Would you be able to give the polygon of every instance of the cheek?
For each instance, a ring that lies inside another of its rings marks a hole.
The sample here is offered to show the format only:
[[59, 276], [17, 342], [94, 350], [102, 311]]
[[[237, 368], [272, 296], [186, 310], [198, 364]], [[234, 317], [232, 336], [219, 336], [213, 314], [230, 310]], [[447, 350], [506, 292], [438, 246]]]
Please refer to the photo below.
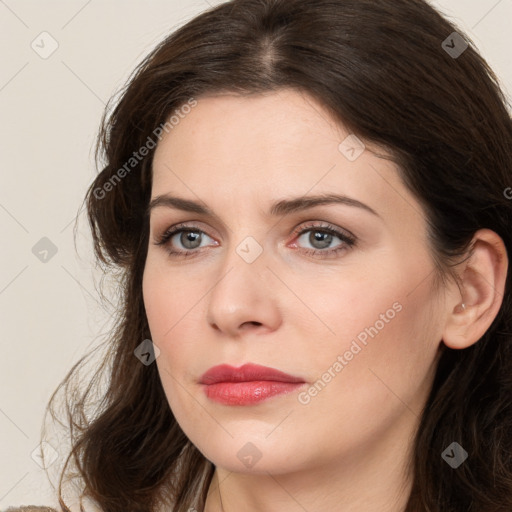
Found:
[[[355, 341], [361, 346], [359, 354], [366, 350], [372, 340], [380, 340], [390, 332], [390, 326], [397, 321], [401, 314], [403, 300], [401, 290], [397, 283], [367, 273], [353, 272], [333, 275], [328, 279], [324, 279], [321, 286], [312, 282], [308, 284], [304, 278], [298, 278], [293, 289], [302, 291], [301, 295], [307, 305], [307, 309], [299, 302], [288, 302], [285, 313], [303, 332], [298, 332], [299, 337], [308, 343], [304, 348], [308, 353], [307, 361], [317, 369], [324, 367], [333, 356], [342, 355], [352, 347]], [[352, 358], [353, 354], [347, 354], [348, 358]], [[358, 350], [356, 345], [353, 352]]]
[[[431, 387], [437, 345], [431, 341], [436, 338], [436, 330], [429, 327], [429, 321], [424, 313], [425, 305], [420, 298], [397, 294], [388, 296], [374, 297], [371, 303], [356, 315], [363, 324], [352, 322], [348, 328], [349, 316], [340, 317], [336, 325], [341, 335], [336, 346], [333, 342], [330, 348], [325, 346], [323, 352], [310, 351], [310, 365], [316, 369], [316, 378], [300, 397], [300, 404], [295, 414], [298, 429], [305, 445], [312, 446], [318, 457], [329, 457], [332, 452], [342, 452], [353, 447], [369, 446], [392, 428], [400, 429], [417, 420]], [[332, 439], [327, 446], [323, 440], [326, 435]], [[335, 427], [337, 434], [334, 439], [330, 434]], [[379, 319], [382, 312], [388, 322]]]
[[145, 270], [142, 284], [144, 303], [152, 340], [159, 348], [160, 354], [156, 361], [162, 383], [169, 402], [173, 411], [187, 408], [192, 402], [184, 386], [190, 386], [190, 381], [197, 379], [195, 362], [200, 362], [202, 339], [198, 330], [199, 323], [197, 315], [203, 314], [203, 305], [200, 300], [204, 293], [195, 286], [188, 285], [185, 279], [180, 280], [178, 272], [172, 275], [164, 269], [150, 263]]
[[309, 339], [315, 342], [304, 346], [308, 364], [315, 372], [314, 378], [320, 380], [318, 396], [323, 395], [325, 408], [329, 406], [329, 402], [341, 404], [335, 397], [345, 397], [343, 408], [357, 403], [364, 410], [378, 412], [382, 400], [396, 403], [398, 395], [405, 403], [409, 400], [416, 401], [416, 393], [423, 393], [433, 370], [432, 366], [439, 346], [442, 332], [437, 297], [430, 289], [431, 280], [427, 279], [417, 286], [415, 280], [420, 273], [419, 269], [410, 264], [400, 274], [396, 272], [379, 275], [366, 275], [364, 279], [355, 280], [331, 281], [331, 292], [326, 292], [325, 288], [310, 296], [308, 304], [315, 308], [324, 324], [317, 320], [316, 329], [311, 328]]
[[142, 284], [143, 297], [145, 309], [151, 333], [154, 339], [165, 343], [187, 320], [195, 314], [195, 308], [200, 307], [200, 300], [204, 293], [200, 287], [200, 281], [196, 281], [192, 286], [189, 279], [185, 277], [183, 272], [170, 272], [163, 264], [156, 262], [158, 258], [149, 256], [145, 269]]

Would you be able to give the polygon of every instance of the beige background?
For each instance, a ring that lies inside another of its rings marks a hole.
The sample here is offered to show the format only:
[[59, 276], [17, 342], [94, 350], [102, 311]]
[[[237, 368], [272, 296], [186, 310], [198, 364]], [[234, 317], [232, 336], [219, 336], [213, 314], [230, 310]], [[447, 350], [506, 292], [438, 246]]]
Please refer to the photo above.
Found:
[[[154, 0], [150, 2], [111, 0], [0, 0], [1, 65], [0, 70], [1, 167], [0, 184], [0, 231], [2, 243], [0, 274], [0, 306], [2, 331], [0, 369], [0, 510], [19, 504], [55, 504], [44, 472], [30, 456], [39, 443], [44, 408], [52, 392], [71, 366], [108, 327], [109, 314], [100, 307], [96, 286], [99, 276], [92, 266], [90, 238], [85, 214], [81, 212], [77, 239], [78, 255], [73, 244], [73, 225], [86, 189], [95, 174], [92, 148], [104, 106], [110, 96], [121, 86], [140, 59], [169, 32], [206, 8], [222, 2], [211, 0]], [[449, 15], [474, 41], [499, 76], [509, 96], [512, 92], [512, 0], [438, 0], [433, 3]], [[43, 263], [33, 252], [33, 248], [46, 236], [58, 251]], [[52, 45], [59, 44], [55, 52], [44, 60], [39, 54], [52, 50]], [[60, 462], [65, 451], [64, 445], [55, 445]]]

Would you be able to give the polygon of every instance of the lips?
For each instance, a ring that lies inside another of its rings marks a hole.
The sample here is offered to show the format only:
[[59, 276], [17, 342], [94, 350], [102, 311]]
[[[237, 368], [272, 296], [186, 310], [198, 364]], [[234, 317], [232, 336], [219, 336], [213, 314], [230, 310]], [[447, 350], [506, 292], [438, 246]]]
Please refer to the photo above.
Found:
[[211, 368], [203, 374], [200, 380], [200, 384], [214, 384], [222, 382], [240, 382], [267, 381], [293, 383], [301, 383], [306, 382], [302, 379], [282, 372], [273, 368], [252, 364], [246, 364], [238, 368], [223, 364]]
[[251, 364], [246, 364], [239, 368], [226, 365], [221, 365], [210, 368], [201, 378], [200, 382], [203, 386], [203, 391], [210, 400], [229, 406], [246, 406], [255, 405], [278, 395], [283, 395], [294, 392], [305, 384], [305, 380], [268, 367]]

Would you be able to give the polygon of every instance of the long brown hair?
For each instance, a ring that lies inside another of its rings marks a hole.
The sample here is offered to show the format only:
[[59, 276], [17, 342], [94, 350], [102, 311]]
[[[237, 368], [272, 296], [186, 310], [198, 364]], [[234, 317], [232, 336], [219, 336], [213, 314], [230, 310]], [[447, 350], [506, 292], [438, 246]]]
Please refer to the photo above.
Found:
[[[463, 33], [424, 0], [232, 0], [202, 13], [168, 36], [139, 64], [113, 108], [106, 109], [98, 139], [97, 154], [104, 161], [85, 198], [97, 260], [105, 271], [117, 271], [121, 303], [113, 332], [109, 336], [109, 354], [81, 394], [71, 383], [82, 362], [72, 369], [59, 389], [66, 391], [72, 447], [62, 478], [75, 468], [86, 496], [93, 498], [105, 512], [151, 512], [163, 503], [173, 503], [171, 511], [202, 510], [215, 467], [190, 442], [175, 420], [163, 391], [156, 365], [143, 365], [133, 354], [142, 341], [151, 338], [142, 296], [142, 278], [148, 246], [149, 222], [146, 210], [151, 195], [153, 147], [143, 159], [132, 155], [140, 148], [153, 146], [170, 116], [202, 96], [223, 92], [246, 95], [293, 88], [311, 95], [352, 133], [389, 151], [399, 166], [403, 182], [424, 206], [436, 268], [442, 280], [451, 275], [453, 262], [465, 255], [475, 231], [487, 227], [501, 236], [510, 256], [512, 247], [512, 124], [507, 101], [493, 72]], [[508, 271], [503, 305], [487, 333], [475, 344], [464, 350], [453, 350], [443, 345], [431, 393], [425, 406], [413, 448], [413, 485], [406, 512], [512, 511], [512, 328], [511, 275]], [[455, 471], [442, 459], [441, 454], [455, 440], [468, 452], [470, 458]], [[107, 375], [107, 384], [93, 408], [89, 405]]]

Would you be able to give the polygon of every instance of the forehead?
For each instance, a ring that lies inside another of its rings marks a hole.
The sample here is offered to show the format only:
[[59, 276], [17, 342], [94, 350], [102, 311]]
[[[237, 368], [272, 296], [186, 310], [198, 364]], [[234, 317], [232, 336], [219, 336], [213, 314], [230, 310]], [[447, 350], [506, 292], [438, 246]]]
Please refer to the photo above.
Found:
[[331, 118], [326, 110], [312, 98], [294, 89], [250, 96], [241, 96], [228, 94], [200, 97], [196, 104], [159, 142], [153, 159], [153, 197], [170, 192], [192, 199], [201, 199], [213, 207], [215, 202], [229, 198], [238, 202], [238, 207], [247, 206], [252, 202], [267, 203], [273, 199], [288, 196], [300, 196], [309, 193], [343, 193], [365, 202], [384, 214], [394, 212], [400, 215], [410, 215], [412, 208], [421, 209], [401, 183], [396, 164], [374, 154], [375, 147], [366, 144], [366, 150], [355, 160], [348, 159], [343, 146], [344, 141], [353, 137], [345, 127]]
[[[191, 140], [210, 146], [215, 145], [219, 152], [229, 150], [231, 154], [258, 149], [265, 156], [277, 156], [290, 145], [297, 151], [297, 143], [303, 141], [305, 150], [315, 142], [322, 141], [326, 146], [349, 134], [342, 126], [332, 120], [324, 108], [312, 98], [299, 91], [287, 89], [270, 93], [246, 96], [230, 94], [203, 96], [197, 100], [197, 105], [181, 118], [164, 137], [157, 149], [156, 160], [162, 148], [172, 149], [175, 154], [179, 153], [184, 144], [188, 147]], [[233, 142], [245, 142], [243, 147], [234, 146]], [[201, 155], [195, 154], [188, 156], [196, 157]]]

